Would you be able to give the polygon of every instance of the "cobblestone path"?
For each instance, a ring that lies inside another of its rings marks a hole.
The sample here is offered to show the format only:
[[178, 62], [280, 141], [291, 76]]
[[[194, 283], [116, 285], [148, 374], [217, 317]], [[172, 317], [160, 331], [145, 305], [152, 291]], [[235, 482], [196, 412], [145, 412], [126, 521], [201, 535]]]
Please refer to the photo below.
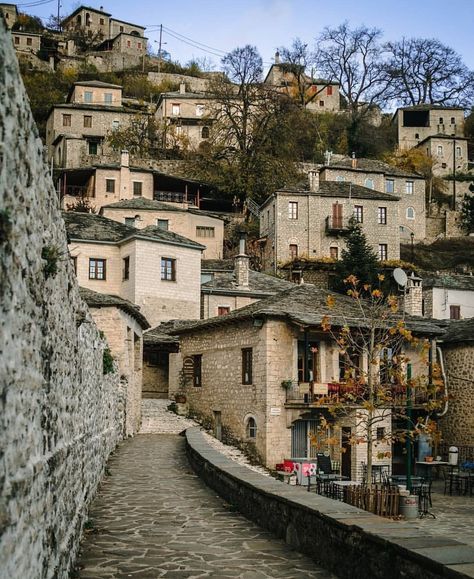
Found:
[[318, 567], [308, 558], [296, 552], [234, 511], [193, 473], [187, 462], [183, 437], [171, 434], [143, 434], [123, 442], [109, 462], [110, 476], [107, 476], [91, 509], [89, 527], [82, 544], [77, 576], [83, 579], [122, 578], [130, 577], [151, 578], [173, 578], [229, 577], [247, 579], [274, 578], [335, 578], [330, 573]]

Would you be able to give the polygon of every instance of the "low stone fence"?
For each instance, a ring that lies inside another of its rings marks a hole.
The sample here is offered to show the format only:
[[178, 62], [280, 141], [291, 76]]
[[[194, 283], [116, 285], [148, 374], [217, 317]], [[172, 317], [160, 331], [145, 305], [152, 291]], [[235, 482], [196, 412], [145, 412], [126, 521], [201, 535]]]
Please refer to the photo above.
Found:
[[414, 523], [387, 520], [347, 504], [309, 493], [301, 487], [293, 487], [254, 472], [224, 456], [208, 444], [198, 427], [186, 430], [186, 443], [188, 459], [195, 472], [213, 489], [248, 518], [286, 542], [295, 549], [309, 556], [318, 564], [332, 571], [340, 578], [357, 579], [377, 578], [390, 579], [419, 579], [474, 577], [474, 548], [446, 537], [428, 535]]

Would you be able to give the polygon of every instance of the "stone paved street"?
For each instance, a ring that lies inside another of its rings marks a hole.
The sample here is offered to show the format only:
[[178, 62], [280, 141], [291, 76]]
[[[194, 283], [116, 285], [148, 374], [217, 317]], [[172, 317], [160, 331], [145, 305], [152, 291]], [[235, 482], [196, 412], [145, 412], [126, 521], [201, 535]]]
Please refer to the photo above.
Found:
[[105, 478], [98, 496], [92, 505], [89, 525], [82, 546], [82, 554], [78, 562], [78, 577], [89, 579], [139, 577], [143, 578], [174, 577], [181, 579], [207, 577], [235, 577], [245, 579], [274, 578], [335, 577], [328, 572], [319, 568], [309, 559], [293, 551], [283, 542], [275, 539], [229, 507], [191, 471], [185, 455], [184, 438], [174, 434], [146, 434], [123, 442], [109, 462], [110, 475]]

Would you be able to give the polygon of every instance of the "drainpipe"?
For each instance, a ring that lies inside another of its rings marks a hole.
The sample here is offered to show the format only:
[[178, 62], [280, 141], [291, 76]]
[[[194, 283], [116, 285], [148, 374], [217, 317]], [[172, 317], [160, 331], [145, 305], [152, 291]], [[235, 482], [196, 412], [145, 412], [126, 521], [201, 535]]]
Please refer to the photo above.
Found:
[[309, 341], [308, 330], [306, 327], [304, 330], [304, 354], [303, 363], [304, 361], [303, 372], [304, 382], [309, 382], [309, 370], [308, 357]]
[[445, 416], [447, 412], [449, 407], [448, 396], [448, 386], [447, 377], [445, 371], [444, 360], [442, 351], [440, 347], [436, 347], [437, 355], [440, 365], [441, 371], [441, 375], [443, 380], [444, 388], [444, 396], [445, 400], [444, 409], [439, 413], [437, 413], [437, 417], [441, 417]]

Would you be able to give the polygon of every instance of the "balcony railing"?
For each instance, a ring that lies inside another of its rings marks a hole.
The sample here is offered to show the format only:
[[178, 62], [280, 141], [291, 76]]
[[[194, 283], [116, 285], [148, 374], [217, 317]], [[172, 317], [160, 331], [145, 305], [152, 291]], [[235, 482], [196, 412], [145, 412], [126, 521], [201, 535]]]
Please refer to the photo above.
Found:
[[170, 202], [177, 203], [184, 203], [195, 204], [197, 200], [196, 196], [192, 194], [187, 194], [179, 192], [163, 191], [154, 191], [154, 199], [158, 201]]
[[327, 233], [331, 233], [340, 234], [348, 232], [350, 224], [348, 218], [339, 217], [331, 216], [326, 216], [326, 229]]

